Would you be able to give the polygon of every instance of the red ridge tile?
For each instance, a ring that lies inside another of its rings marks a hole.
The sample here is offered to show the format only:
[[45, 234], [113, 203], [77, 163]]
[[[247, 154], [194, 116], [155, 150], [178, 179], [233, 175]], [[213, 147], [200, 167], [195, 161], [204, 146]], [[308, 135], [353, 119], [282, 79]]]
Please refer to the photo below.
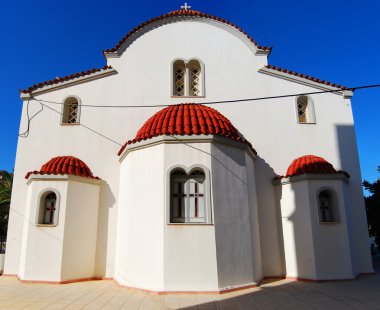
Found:
[[343, 90], [348, 90], [349, 88], [345, 86], [337, 84], [335, 84], [331, 82], [323, 80], [310, 76], [303, 74], [302, 74], [285, 69], [276, 66], [270, 65], [266, 65], [265, 67], [269, 69], [275, 70], [281, 72], [296, 76], [300, 76], [301, 77], [321, 84], [328, 85], [334, 87], [339, 88]]
[[113, 69], [112, 68], [111, 66], [105, 66], [101, 68], [96, 68], [77, 73], [76, 73], [62, 77], [58, 77], [54, 79], [49, 80], [39, 83], [33, 85], [26, 89], [22, 90], [21, 89], [21, 93], [31, 93], [36, 90], [45, 86], [48, 86], [57, 84], [77, 78], [92, 74], [98, 72], [109, 69]]
[[157, 17], [151, 19], [139, 25], [133, 29], [128, 33], [112, 48], [104, 50], [102, 54], [117, 52], [118, 50], [125, 41], [133, 35], [144, 27], [155, 22], [166, 18], [186, 16], [192, 16], [210, 19], [229, 25], [235, 28], [247, 37], [258, 49], [267, 51], [271, 51], [272, 48], [259, 45], [257, 42], [238, 26], [224, 19], [208, 14], [193, 10], [176, 10]]

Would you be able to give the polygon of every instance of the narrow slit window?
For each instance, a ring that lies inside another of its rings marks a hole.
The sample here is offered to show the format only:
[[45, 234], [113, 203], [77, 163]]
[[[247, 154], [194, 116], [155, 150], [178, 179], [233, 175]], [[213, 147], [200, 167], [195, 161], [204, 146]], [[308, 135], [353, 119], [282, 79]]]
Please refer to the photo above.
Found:
[[64, 103], [63, 113], [62, 118], [62, 124], [79, 124], [79, 115], [80, 109], [78, 101], [76, 98], [68, 98]]
[[322, 223], [327, 223], [336, 222], [337, 220], [337, 207], [335, 202], [334, 193], [329, 190], [322, 190], [319, 194], [318, 198], [319, 208], [319, 221]]
[[296, 105], [297, 115], [297, 119], [298, 123], [314, 123], [316, 122], [315, 118], [314, 105], [312, 99], [307, 96], [299, 96], [297, 99]]
[[173, 92], [174, 96], [184, 96], [185, 94], [185, 79], [186, 69], [184, 61], [177, 61], [174, 63], [173, 82]]
[[189, 65], [190, 83], [190, 96], [200, 96], [201, 94], [201, 69], [200, 65], [198, 61], [191, 61]]
[[48, 225], [56, 225], [58, 216], [57, 217], [58, 208], [58, 204], [57, 195], [56, 193], [52, 191], [48, 191], [43, 194], [40, 199], [38, 214], [37, 224]]

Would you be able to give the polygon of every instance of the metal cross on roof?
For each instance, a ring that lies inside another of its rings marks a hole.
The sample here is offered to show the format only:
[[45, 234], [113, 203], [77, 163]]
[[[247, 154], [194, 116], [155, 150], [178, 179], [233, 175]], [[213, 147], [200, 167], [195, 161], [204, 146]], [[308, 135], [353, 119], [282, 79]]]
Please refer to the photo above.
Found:
[[182, 7], [181, 5], [181, 9], [182, 9], [186, 10], [191, 9], [191, 5], [190, 7], [186, 2]]

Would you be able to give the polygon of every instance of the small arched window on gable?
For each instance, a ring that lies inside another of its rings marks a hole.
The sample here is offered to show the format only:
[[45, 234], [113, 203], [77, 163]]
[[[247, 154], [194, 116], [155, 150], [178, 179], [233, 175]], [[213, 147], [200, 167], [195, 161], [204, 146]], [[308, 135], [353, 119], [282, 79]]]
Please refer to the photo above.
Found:
[[173, 64], [173, 95], [176, 96], [184, 96], [185, 94], [185, 81], [186, 69], [185, 62], [182, 60], [176, 60]]
[[333, 223], [338, 221], [338, 208], [336, 199], [335, 194], [332, 190], [325, 189], [321, 191], [320, 191], [318, 195], [318, 205], [319, 221], [322, 223]]
[[198, 60], [191, 60], [188, 65], [190, 78], [189, 79], [190, 84], [189, 95], [192, 96], [201, 96], [201, 86], [202, 88], [201, 81], [201, 77], [202, 79], [201, 72], [201, 66]]
[[173, 61], [172, 70], [172, 96], [177, 97], [197, 97], [204, 96], [204, 66], [202, 62], [198, 60], [194, 59], [187, 61], [180, 59]]
[[38, 213], [37, 224], [44, 225], [57, 225], [58, 219], [58, 200], [57, 195], [55, 192], [51, 191], [47, 191], [41, 195], [39, 205]]
[[297, 119], [298, 123], [312, 123], [310, 124], [316, 123], [315, 113], [314, 108], [314, 104], [311, 98], [307, 96], [299, 96], [296, 101]]
[[64, 102], [63, 107], [62, 120], [61, 124], [79, 124], [80, 108], [80, 106], [77, 98], [73, 97], [68, 97]]
[[206, 177], [204, 172], [200, 169], [195, 169], [189, 174], [179, 168], [170, 174], [170, 200], [171, 198], [170, 207], [170, 223], [206, 223], [210, 221], [209, 207], [207, 207], [206, 198]]

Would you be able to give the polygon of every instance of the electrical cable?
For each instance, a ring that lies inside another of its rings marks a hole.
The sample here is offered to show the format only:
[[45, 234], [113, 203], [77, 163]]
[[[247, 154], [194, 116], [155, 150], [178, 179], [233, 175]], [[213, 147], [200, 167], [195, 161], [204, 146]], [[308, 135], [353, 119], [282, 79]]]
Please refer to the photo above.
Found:
[[[278, 99], [290, 97], [304, 96], [311, 95], [315, 95], [329, 93], [340, 93], [346, 91], [352, 91], [380, 87], [380, 84], [374, 84], [370, 85], [359, 86], [343, 89], [328, 90], [311, 92], [292, 94], [281, 95], [261, 97], [240, 99], [216, 101], [197, 103], [200, 104], [213, 105], [215, 104], [240, 102], [255, 101], [273, 99]], [[81, 104], [81, 107], [102, 108], [143, 108], [166, 107], [172, 104], [147, 105], [99, 105]], [[49, 100], [38, 99], [31, 95], [31, 99], [36, 101], [54, 104], [63, 105], [63, 102], [47, 101]], [[186, 99], [186, 97], [183, 98]]]
[[43, 109], [44, 104], [40, 102], [38, 103], [41, 105], [41, 109], [31, 117], [30, 118], [29, 111], [30, 100], [28, 100], [27, 105], [26, 111], [27, 117], [27, 129], [22, 133], [18, 135], [18, 136], [22, 138], [26, 138], [28, 137], [30, 132], [30, 128], [31, 120], [35, 117], [44, 110]]
[[[119, 143], [111, 138], [110, 138], [99, 132], [87, 126], [82, 123], [78, 123], [78, 125], [79, 125], [96, 134], [116, 144], [121, 147], [123, 145]], [[60, 115], [62, 115], [64, 114], [40, 102], [40, 104], [41, 104], [45, 107]]]

